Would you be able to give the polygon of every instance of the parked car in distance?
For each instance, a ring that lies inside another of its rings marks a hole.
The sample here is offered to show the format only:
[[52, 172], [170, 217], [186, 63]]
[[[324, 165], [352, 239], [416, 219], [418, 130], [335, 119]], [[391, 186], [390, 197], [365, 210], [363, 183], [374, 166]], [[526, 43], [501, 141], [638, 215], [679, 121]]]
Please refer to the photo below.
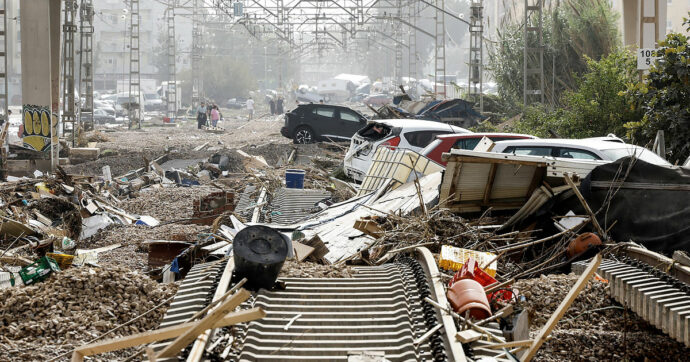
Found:
[[242, 109], [246, 107], [246, 100], [239, 99], [235, 98], [230, 98], [226, 103], [226, 107], [232, 109]]
[[164, 105], [163, 101], [159, 96], [157, 93], [144, 93], [143, 95], [144, 97], [145, 111], [159, 111], [164, 109]]
[[670, 163], [648, 149], [639, 146], [623, 143], [613, 140], [603, 140], [600, 137], [591, 139], [542, 139], [498, 141], [491, 152], [507, 153], [526, 156], [544, 156], [565, 159], [586, 160], [590, 160], [594, 161], [599, 160], [613, 162], [621, 158], [633, 155], [646, 162], [663, 166], [672, 166]]
[[[110, 115], [105, 111], [101, 109], [95, 109], [93, 113], [93, 119], [94, 123], [99, 124], [112, 123], [116, 123], [116, 118], [114, 115]], [[81, 118], [82, 122], [89, 120], [89, 112], [81, 112]]]
[[507, 140], [524, 139], [533, 139], [537, 137], [523, 134], [505, 133], [489, 133], [483, 132], [481, 133], [457, 134], [441, 135], [436, 137], [436, 139], [423, 149], [420, 153], [434, 161], [445, 166], [446, 162], [442, 161], [442, 154], [448, 152], [453, 148], [468, 150], [473, 150], [479, 143], [483, 137], [487, 137], [494, 142]]
[[368, 96], [363, 99], [363, 103], [374, 106], [372, 105], [380, 106], [391, 103], [393, 99], [390, 95], [381, 93], [379, 94], [373, 94]]
[[461, 134], [471, 134], [471, 132], [463, 128], [438, 122], [412, 119], [392, 119], [372, 121], [365, 127], [358, 131], [352, 138], [350, 146], [344, 159], [344, 173], [360, 183], [363, 179], [371, 164], [377, 148], [381, 146], [402, 148], [419, 152], [433, 141], [437, 136], [456, 133]]
[[315, 142], [321, 140], [326, 140], [339, 141], [350, 140], [355, 133], [366, 125], [367, 120], [365, 116], [349, 108], [341, 106], [321, 104], [302, 104], [284, 115], [285, 123], [281, 130], [281, 134], [285, 137], [293, 139], [293, 142], [299, 144]]
[[115, 113], [115, 108], [108, 102], [97, 100], [92, 101], [95, 102], [93, 103], [94, 109], [100, 109], [107, 113], [109, 115], [115, 116], [116, 112]]

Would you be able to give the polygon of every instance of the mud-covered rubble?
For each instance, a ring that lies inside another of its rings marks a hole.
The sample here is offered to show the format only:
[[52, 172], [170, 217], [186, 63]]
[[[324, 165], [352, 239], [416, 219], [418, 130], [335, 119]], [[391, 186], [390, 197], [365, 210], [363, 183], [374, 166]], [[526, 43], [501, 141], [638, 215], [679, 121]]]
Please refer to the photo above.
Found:
[[279, 278], [348, 278], [352, 277], [352, 274], [347, 266], [324, 265], [306, 261], [299, 262], [293, 259], [288, 259], [284, 264], [279, 274]]
[[[684, 345], [673, 340], [630, 311], [626, 310], [608, 295], [609, 284], [605, 281], [595, 278], [589, 282], [573, 303], [551, 334], [551, 338], [543, 345], [536, 357], [540, 361], [560, 361], [587, 360], [591, 361], [612, 360], [648, 360], [654, 356], [663, 356], [663, 360], [688, 360], [687, 351]], [[550, 274], [531, 279], [519, 280], [512, 286], [526, 298], [526, 306], [531, 316], [530, 333], [533, 338], [565, 297], [579, 276], [574, 274]]]
[[149, 279], [146, 275], [118, 266], [110, 266], [106, 268], [97, 268], [93, 267], [73, 268], [54, 274], [44, 282], [33, 286], [5, 289], [0, 304], [0, 333], [5, 341], [0, 344], [0, 360], [13, 361], [29, 361], [46, 360], [95, 338], [115, 327], [125, 323], [157, 306], [154, 310], [128, 325], [114, 331], [109, 337], [121, 336], [153, 329], [157, 326], [177, 288], [174, 284], [159, 284]]
[[165, 188], [150, 188], [139, 192], [136, 198], [124, 200], [119, 206], [133, 214], [146, 215], [152, 216], [163, 222], [192, 218], [193, 211], [192, 202], [193, 198], [203, 197], [219, 190], [215, 187], [202, 185], [197, 187]]

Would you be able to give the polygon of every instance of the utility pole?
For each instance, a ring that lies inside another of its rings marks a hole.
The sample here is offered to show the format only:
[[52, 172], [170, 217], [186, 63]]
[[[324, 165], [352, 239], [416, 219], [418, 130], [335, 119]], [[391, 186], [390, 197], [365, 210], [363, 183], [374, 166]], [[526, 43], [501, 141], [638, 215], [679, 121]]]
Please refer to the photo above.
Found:
[[175, 0], [169, 0], [167, 11], [167, 24], [168, 46], [168, 79], [166, 96], [167, 100], [167, 116], [170, 120], [173, 123], [177, 113], [177, 97], [176, 90], [177, 92], [176, 75], [176, 51], [175, 28], [175, 20], [174, 16]]
[[[9, 122], [8, 111], [9, 102], [8, 83], [8, 76], [10, 72], [8, 68], [8, 40], [7, 35], [8, 25], [7, 0], [1, 0], [0, 4], [2, 4], [2, 23], [0, 29], [0, 37], [2, 37], [3, 50], [0, 53], [1, 62], [4, 66], [2, 72], [0, 72], [0, 76], [2, 84], [0, 91], [3, 91], [0, 95], [0, 101], [3, 112], [3, 116], [6, 122]], [[0, 145], [3, 149], [6, 145]], [[7, 136], [6, 141], [10, 138]]]
[[395, 80], [397, 83], [397, 85], [402, 85], [402, 44], [402, 23], [400, 20], [402, 16], [402, 0], [396, 0], [397, 11], [396, 15], [397, 19], [393, 21], [394, 37], [396, 39], [395, 54], [395, 67], [394, 71], [395, 75]]
[[140, 27], [139, 0], [130, 0], [130, 51], [129, 74], [129, 93], [128, 97], [129, 109], [129, 128], [131, 129], [136, 122], [138, 130], [141, 128], [141, 119], [143, 118], [142, 105], [144, 98], [140, 88], [140, 41], [139, 43]]
[[524, 23], [523, 80], [523, 103], [525, 107], [536, 101], [543, 103], [544, 99], [543, 39], [543, 24], [542, 20], [543, 0], [525, 0]]
[[192, 35], [192, 49], [191, 54], [192, 76], [193, 85], [192, 86], [192, 103], [193, 109], [196, 109], [200, 103], [200, 99], [202, 95], [203, 78], [201, 76], [201, 63], [203, 55], [201, 17], [201, 12], [199, 6], [199, 0], [193, 0]]
[[85, 99], [84, 105], [80, 106], [79, 117], [80, 123], [83, 119], [82, 116], [85, 112], [87, 117], [84, 123], [84, 130], [94, 129], [93, 114], [94, 111], [93, 102], [93, 20], [94, 12], [92, 0], [81, 0], [80, 13], [80, 30], [79, 77], [80, 81], [79, 86], [79, 94], [84, 95]]
[[413, 2], [408, 5], [409, 16], [410, 30], [408, 42], [409, 49], [408, 52], [408, 71], [409, 77], [417, 80], [417, 59], [416, 32], [417, 34], [416, 26], [417, 14], [419, 14], [419, 7], [418, 2]]
[[472, 102], [479, 102], [480, 113], [483, 113], [483, 43], [482, 39], [483, 33], [483, 7], [482, 0], [472, 0], [470, 7], [471, 14], [470, 19], [470, 43], [468, 81], [468, 95]]
[[[444, 0], [435, 0], [435, 10], [436, 8], [435, 17], [435, 58], [434, 87], [435, 97], [442, 96], [442, 98], [446, 98], [446, 84], [445, 80], [446, 76], [445, 47], [445, 23]], [[441, 78], [442, 88], [440, 88], [438, 84], [439, 78]]]
[[[77, 27], [74, 22], [77, 8], [76, 0], [65, 0], [64, 5], [64, 14], [62, 52], [62, 92], [62, 111], [63, 135], [66, 134], [66, 124], [70, 123], [72, 127], [71, 132], [71, 142], [73, 147], [76, 146], [76, 141], [79, 123], [76, 118], [75, 105], [75, 98], [74, 55], [74, 36], [77, 30]], [[81, 103], [81, 99], [77, 100]]]

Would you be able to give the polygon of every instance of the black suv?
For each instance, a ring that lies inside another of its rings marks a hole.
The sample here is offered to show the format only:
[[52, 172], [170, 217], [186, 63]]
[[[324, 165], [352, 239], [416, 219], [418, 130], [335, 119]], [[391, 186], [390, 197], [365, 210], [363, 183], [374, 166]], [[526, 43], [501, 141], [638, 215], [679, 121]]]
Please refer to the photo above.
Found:
[[357, 131], [365, 126], [367, 122], [367, 118], [357, 112], [346, 107], [340, 106], [320, 104], [304, 104], [285, 114], [285, 125], [281, 129], [281, 134], [286, 137], [293, 139], [293, 143], [310, 143], [321, 140], [344, 141], [348, 141]]

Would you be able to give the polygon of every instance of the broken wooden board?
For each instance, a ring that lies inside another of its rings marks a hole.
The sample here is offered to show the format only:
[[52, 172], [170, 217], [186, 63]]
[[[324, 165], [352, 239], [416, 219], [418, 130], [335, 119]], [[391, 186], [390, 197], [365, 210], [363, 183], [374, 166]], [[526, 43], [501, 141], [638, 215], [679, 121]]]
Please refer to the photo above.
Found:
[[470, 343], [478, 340], [482, 338], [483, 334], [471, 329], [467, 329], [457, 333], [456, 336], [456, 340], [457, 340], [462, 343]]
[[[182, 324], [123, 337], [97, 342], [76, 348], [73, 352], [72, 357], [72, 361], [83, 361], [83, 357], [113, 351], [177, 337], [200, 324], [200, 322], [190, 322]], [[232, 313], [217, 321], [210, 327], [214, 328], [218, 328], [239, 323], [247, 322], [265, 317], [266, 313], [259, 307]]]
[[357, 220], [354, 224], [354, 228], [361, 231], [366, 234], [375, 238], [379, 238], [379, 237], [383, 236], [384, 232], [383, 230], [376, 221], [376, 216], [372, 217], [368, 216]]
[[307, 245], [294, 241], [292, 242], [295, 252], [295, 256], [297, 260], [301, 262], [314, 252], [316, 250], [314, 247]]

